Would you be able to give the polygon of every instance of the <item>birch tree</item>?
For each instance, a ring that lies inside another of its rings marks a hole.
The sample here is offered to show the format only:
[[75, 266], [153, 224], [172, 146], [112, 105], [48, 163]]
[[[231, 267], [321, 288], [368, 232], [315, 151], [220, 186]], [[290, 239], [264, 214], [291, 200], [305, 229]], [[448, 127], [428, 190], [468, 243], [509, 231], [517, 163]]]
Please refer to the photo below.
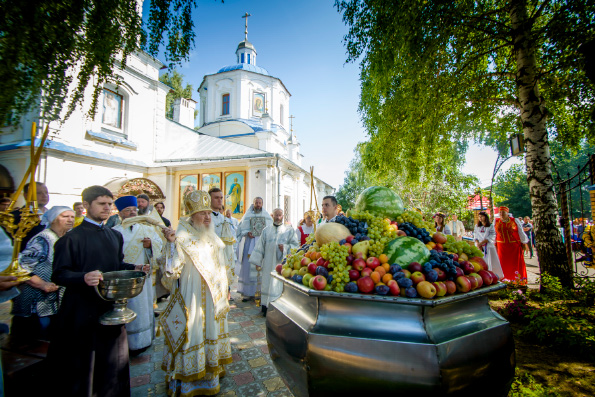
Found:
[[587, 77], [585, 66], [589, 52], [584, 50], [594, 42], [595, 2], [588, 0], [563, 1], [547, 0], [430, 0], [422, 1], [344, 0], [335, 3], [349, 29], [345, 39], [349, 62], [361, 62], [361, 86], [360, 111], [372, 145], [377, 149], [373, 156], [363, 158], [367, 166], [376, 170], [396, 164], [408, 170], [412, 179], [432, 171], [436, 162], [448, 162], [452, 143], [467, 140], [503, 142], [513, 133], [522, 133], [526, 143], [525, 161], [536, 232], [541, 271], [560, 277], [565, 285], [571, 285], [571, 276], [560, 234], [556, 226], [558, 211], [553, 189], [551, 158], [548, 139], [555, 139], [570, 147], [578, 145], [582, 137], [594, 142], [594, 87]]

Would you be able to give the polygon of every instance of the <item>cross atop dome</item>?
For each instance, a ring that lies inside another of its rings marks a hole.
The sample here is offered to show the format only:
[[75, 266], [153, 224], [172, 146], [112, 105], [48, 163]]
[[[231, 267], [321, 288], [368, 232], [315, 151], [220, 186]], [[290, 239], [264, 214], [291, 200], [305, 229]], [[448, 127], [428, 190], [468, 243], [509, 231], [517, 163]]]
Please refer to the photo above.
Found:
[[245, 39], [241, 42], [239, 44], [236, 51], [237, 59], [238, 64], [256, 65], [256, 56], [257, 54], [255, 48], [252, 43], [249, 42], [247, 38], [248, 32], [248, 18], [252, 15], [246, 12], [241, 18], [245, 18]]
[[242, 18], [245, 18], [245, 41], [247, 41], [248, 27], [248, 18], [252, 15], [246, 12]]

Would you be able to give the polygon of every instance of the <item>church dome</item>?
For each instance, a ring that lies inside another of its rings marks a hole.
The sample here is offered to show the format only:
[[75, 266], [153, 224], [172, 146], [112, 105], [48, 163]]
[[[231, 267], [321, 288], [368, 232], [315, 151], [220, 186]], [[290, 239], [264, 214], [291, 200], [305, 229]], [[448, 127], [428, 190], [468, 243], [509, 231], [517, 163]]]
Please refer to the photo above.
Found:
[[236, 51], [243, 48], [247, 48], [256, 51], [254, 45], [250, 42], [247, 40], [243, 40], [245, 41], [240, 42]]
[[269, 76], [269, 72], [265, 69], [261, 67], [252, 64], [244, 63], [238, 63], [240, 64], [230, 65], [226, 66], [220, 69], [218, 72], [219, 73], [236, 70], [244, 70], [253, 72]]

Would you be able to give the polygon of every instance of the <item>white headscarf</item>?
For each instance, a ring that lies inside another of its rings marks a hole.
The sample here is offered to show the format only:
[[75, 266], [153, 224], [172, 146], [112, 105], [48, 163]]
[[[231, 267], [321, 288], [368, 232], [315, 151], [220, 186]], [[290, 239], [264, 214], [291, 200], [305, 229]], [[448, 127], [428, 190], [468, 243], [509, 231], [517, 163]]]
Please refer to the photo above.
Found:
[[50, 227], [54, 220], [61, 214], [66, 211], [70, 211], [74, 212], [74, 210], [68, 207], [64, 206], [54, 206], [43, 214], [41, 221], [41, 225], [45, 226], [46, 229]]

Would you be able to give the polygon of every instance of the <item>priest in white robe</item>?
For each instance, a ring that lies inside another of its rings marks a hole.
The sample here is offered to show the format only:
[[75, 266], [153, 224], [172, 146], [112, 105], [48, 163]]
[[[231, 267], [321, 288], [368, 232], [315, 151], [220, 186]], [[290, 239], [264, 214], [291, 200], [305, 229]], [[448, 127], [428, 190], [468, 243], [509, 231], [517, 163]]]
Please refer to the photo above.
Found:
[[[122, 196], [115, 201], [122, 223], [112, 228], [122, 234], [124, 243], [123, 248], [125, 263], [149, 264], [153, 267], [157, 266], [157, 260], [162, 256], [163, 241], [153, 227], [136, 222], [137, 212], [137, 199], [133, 196]], [[127, 306], [137, 314], [136, 319], [130, 323], [126, 324], [129, 348], [132, 351], [141, 351], [151, 346], [155, 335], [154, 313], [153, 309], [154, 289], [151, 273], [146, 276], [143, 290], [139, 295], [129, 300]]]
[[255, 271], [260, 271], [261, 275], [261, 299], [262, 311], [265, 317], [269, 302], [277, 298], [282, 292], [282, 284], [271, 276], [271, 272], [275, 270], [276, 265], [282, 262], [284, 256], [288, 254], [292, 248], [300, 247], [295, 230], [290, 226], [284, 224], [283, 219], [283, 210], [278, 208], [273, 211], [273, 224], [264, 229], [250, 257], [249, 261]]
[[220, 188], [213, 188], [208, 191], [211, 198], [212, 220], [215, 232], [225, 245], [224, 252], [224, 258], [227, 276], [228, 278], [228, 284], [230, 287], [233, 283], [234, 270], [236, 258], [234, 247], [236, 240], [235, 236], [236, 232], [230, 219], [224, 215], [224, 206], [223, 202], [224, 198], [223, 193]]
[[172, 280], [172, 286], [169, 304], [158, 320], [165, 334], [165, 346], [162, 364], [162, 369], [167, 372], [165, 380], [168, 396], [177, 396], [214, 395], [220, 391], [219, 377], [225, 374], [224, 365], [232, 362], [231, 347], [227, 319], [227, 314], [230, 308], [227, 300], [228, 288], [225, 266], [223, 256], [224, 244], [214, 231], [209, 194], [203, 191], [192, 191], [184, 197], [184, 204], [190, 217], [180, 219], [176, 232], [169, 228], [163, 230], [169, 244], [165, 247], [166, 259], [163, 269], [164, 278]]
[[257, 283], [257, 273], [249, 261], [250, 256], [265, 227], [270, 225], [274, 222], [267, 211], [263, 209], [263, 202], [262, 198], [258, 197], [254, 199], [253, 203], [243, 217], [238, 227], [237, 236], [237, 240], [241, 242], [238, 247], [238, 260], [236, 264], [236, 275], [238, 275], [238, 291], [242, 296], [242, 301], [253, 300], [255, 296]]

